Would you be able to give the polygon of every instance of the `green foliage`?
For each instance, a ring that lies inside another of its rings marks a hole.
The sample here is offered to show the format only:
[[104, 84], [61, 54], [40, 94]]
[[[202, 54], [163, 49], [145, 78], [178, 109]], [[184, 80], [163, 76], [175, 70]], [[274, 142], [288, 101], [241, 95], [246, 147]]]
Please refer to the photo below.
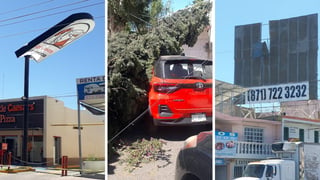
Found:
[[146, 24], [148, 24], [150, 19], [149, 14], [149, 8], [150, 0], [120, 0], [122, 1], [116, 0], [108, 0], [108, 29], [110, 33], [122, 31], [120, 30], [133, 31], [143, 34], [146, 30]]
[[162, 4], [162, 0], [154, 0], [151, 2], [150, 13], [150, 19], [151, 17], [150, 21], [152, 26], [155, 27], [157, 24], [159, 18], [163, 9], [164, 8]]
[[150, 140], [143, 139], [139, 139], [133, 143], [132, 144], [131, 146], [126, 146], [123, 151], [127, 156], [126, 157], [122, 162], [122, 163], [126, 163], [127, 167], [130, 172], [132, 172], [135, 168], [140, 167], [141, 163], [147, 163], [153, 161], [155, 161], [165, 156], [165, 150], [163, 150], [163, 144], [165, 143], [158, 139], [151, 138]]

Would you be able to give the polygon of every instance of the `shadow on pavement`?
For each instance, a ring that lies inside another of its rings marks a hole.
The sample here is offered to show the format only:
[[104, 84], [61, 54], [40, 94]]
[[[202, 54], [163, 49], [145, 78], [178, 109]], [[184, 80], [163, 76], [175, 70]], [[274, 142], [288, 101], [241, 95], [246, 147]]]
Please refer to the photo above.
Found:
[[208, 131], [212, 130], [212, 127], [208, 125], [199, 125], [195, 126], [187, 126], [169, 127], [158, 127], [158, 129], [156, 135], [152, 136], [155, 138], [159, 138], [171, 141], [183, 141], [187, 139], [187, 138], [191, 136], [196, 135], [203, 131]]
[[[115, 152], [110, 153], [108, 152], [108, 158], [107, 162], [108, 166], [108, 174], [114, 174], [114, 172], [116, 168], [115, 166], [111, 165], [113, 163], [119, 161], [119, 156], [120, 158], [119, 154], [118, 154]], [[108, 151], [113, 151], [111, 149], [111, 148], [108, 147]]]
[[[114, 139], [112, 143], [114, 145], [120, 144], [129, 145], [139, 139], [143, 139], [143, 138], [148, 140], [152, 138], [162, 139], [169, 141], [182, 141], [186, 140], [190, 136], [196, 135], [203, 131], [212, 131], [212, 124], [208, 125], [204, 125], [182, 126], [162, 126], [156, 127], [156, 131], [150, 131], [150, 124], [146, 123], [144, 120], [140, 120], [131, 126], [122, 133], [118, 138]], [[119, 159], [119, 155], [114, 154], [112, 157], [108, 157], [108, 174], [114, 174], [116, 167], [112, 165], [113, 162], [117, 162]], [[162, 160], [167, 161], [167, 164], [163, 165], [165, 167], [172, 163], [169, 156], [164, 156]]]
[[132, 141], [143, 138], [147, 139], [154, 138], [159, 138], [170, 141], [182, 141], [186, 140], [189, 136], [195, 135], [203, 131], [211, 131], [212, 129], [212, 124], [208, 125], [203, 125], [181, 126], [159, 126], [154, 129], [150, 130], [150, 124], [148, 124], [144, 121], [142, 120], [133, 125], [125, 131], [120, 135], [120, 139], [124, 139]]
[[81, 177], [95, 179], [105, 179], [105, 175], [103, 174], [82, 174]]

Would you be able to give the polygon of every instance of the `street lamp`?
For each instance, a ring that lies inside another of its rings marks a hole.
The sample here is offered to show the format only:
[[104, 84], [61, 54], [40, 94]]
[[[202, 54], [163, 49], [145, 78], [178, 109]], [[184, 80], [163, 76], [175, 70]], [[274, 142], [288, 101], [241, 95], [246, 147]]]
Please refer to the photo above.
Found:
[[27, 151], [28, 129], [28, 116], [29, 82], [29, 63], [30, 59], [40, 62], [49, 56], [55, 53], [76, 40], [93, 30], [95, 24], [92, 16], [88, 13], [77, 13], [71, 15], [54, 26], [49, 29], [45, 32], [34, 39], [19, 49], [15, 51], [17, 58], [24, 57], [25, 59], [24, 89], [24, 95], [22, 98], [24, 102], [24, 120], [23, 135], [22, 156], [22, 160], [26, 166], [28, 161], [27, 156]]

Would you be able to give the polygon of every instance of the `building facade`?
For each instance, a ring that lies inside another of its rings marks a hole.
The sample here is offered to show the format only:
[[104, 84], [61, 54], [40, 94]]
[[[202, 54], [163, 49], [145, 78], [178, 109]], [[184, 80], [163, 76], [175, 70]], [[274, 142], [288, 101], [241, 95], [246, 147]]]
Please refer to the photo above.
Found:
[[[28, 105], [29, 109], [28, 138], [27, 148], [28, 152], [28, 163], [30, 164], [48, 166], [61, 164], [61, 160], [62, 156], [68, 156], [69, 164], [79, 164], [79, 148], [78, 117], [78, 111], [65, 107], [63, 102], [48, 96], [29, 97]], [[19, 98], [15, 99], [10, 99], [0, 100], [0, 142], [8, 144], [6, 152], [12, 152], [12, 162], [18, 164], [23, 163], [21, 159], [22, 154], [24, 109], [24, 102]], [[81, 134], [81, 146], [83, 159], [93, 156], [97, 158], [104, 158], [105, 154], [105, 137], [104, 116], [97, 116], [92, 114], [86, 110], [80, 110]]]
[[[320, 127], [319, 112], [320, 100], [314, 100], [278, 102], [271, 105], [267, 103], [254, 106], [247, 106], [238, 102], [241, 94], [245, 93], [246, 89], [242, 87], [224, 82], [216, 80], [215, 87], [215, 126], [216, 134], [221, 135], [227, 134], [229, 135], [219, 139], [216, 136], [215, 152], [216, 162], [215, 160], [216, 179], [233, 179], [242, 176], [243, 171], [248, 163], [252, 161], [256, 161], [265, 159], [276, 156], [271, 150], [272, 143], [283, 142], [288, 141], [293, 142], [297, 141], [311, 143], [319, 143], [320, 135]], [[228, 147], [228, 143], [232, 139], [233, 148]], [[221, 139], [227, 139], [229, 141], [222, 141]], [[235, 139], [230, 135], [234, 135]], [[265, 108], [260, 106], [266, 106]], [[229, 154], [226, 153], [228, 150]]]
[[[215, 155], [216, 159], [216, 164], [215, 168], [216, 172], [216, 179], [232, 179], [241, 176], [243, 171], [246, 166], [248, 162], [269, 158], [274, 156], [271, 150], [271, 145], [272, 143], [281, 141], [281, 122], [269, 120], [240, 117], [232, 116], [216, 111], [215, 116], [216, 122], [215, 124], [216, 132], [226, 132], [230, 133], [237, 134], [237, 139], [234, 143], [234, 153], [227, 156], [222, 155], [224, 154], [219, 153], [220, 151], [224, 152], [230, 149], [226, 146], [221, 150], [216, 147], [216, 151]], [[220, 142], [216, 142], [216, 144]]]

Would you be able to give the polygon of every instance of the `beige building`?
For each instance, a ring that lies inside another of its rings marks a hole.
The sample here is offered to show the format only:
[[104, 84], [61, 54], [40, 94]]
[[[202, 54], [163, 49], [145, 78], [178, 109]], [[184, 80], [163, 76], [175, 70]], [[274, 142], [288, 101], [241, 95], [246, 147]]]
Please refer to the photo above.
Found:
[[212, 48], [211, 31], [211, 27], [209, 26], [208, 25], [198, 37], [197, 41], [193, 47], [188, 47], [187, 45], [183, 45], [182, 48], [184, 49], [183, 54], [184, 52], [186, 56], [190, 56], [195, 57], [206, 59], [212, 59]]
[[[65, 107], [63, 102], [48, 96], [29, 97], [29, 111], [28, 142], [28, 157], [30, 164], [47, 165], [45, 166], [57, 165], [61, 164], [61, 160], [62, 156], [68, 156], [68, 165], [79, 165], [79, 144], [78, 121], [78, 111]], [[12, 159], [13, 163], [21, 163], [23, 136], [23, 124], [24, 118], [23, 107], [23, 101], [19, 98], [15, 99], [10, 99], [0, 100], [0, 142], [7, 143], [7, 151], [12, 152]], [[90, 157], [103, 158], [105, 157], [105, 136], [104, 115], [100, 116], [94, 115], [86, 110], [80, 110], [81, 130], [81, 142], [82, 156], [83, 160]]]

